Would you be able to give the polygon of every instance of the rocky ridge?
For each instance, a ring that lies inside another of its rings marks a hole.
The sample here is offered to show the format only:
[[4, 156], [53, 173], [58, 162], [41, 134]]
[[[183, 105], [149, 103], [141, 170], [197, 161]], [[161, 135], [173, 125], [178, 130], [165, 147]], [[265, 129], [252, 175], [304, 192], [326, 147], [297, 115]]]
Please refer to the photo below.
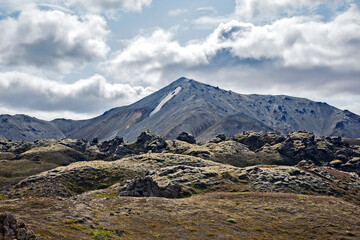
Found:
[[286, 137], [270, 132], [262, 133], [246, 132], [230, 137], [220, 135], [203, 144], [189, 143], [195, 140], [188, 134], [182, 133], [178, 138], [190, 141], [168, 140], [147, 130], [139, 135], [136, 142], [128, 143], [119, 137], [106, 141], [67, 140], [24, 143], [2, 141], [3, 156], [13, 156], [11, 160], [2, 160], [15, 162], [25, 157], [33, 157], [36, 164], [40, 166], [51, 160], [51, 152], [58, 154], [67, 160], [71, 152], [74, 160], [60, 161], [64, 165], [74, 162], [70, 165], [56, 168], [26, 178], [6, 189], [3, 196], [10, 197], [28, 196], [59, 197], [69, 197], [89, 191], [108, 188], [120, 195], [182, 197], [205, 191], [255, 191], [286, 192], [306, 194], [318, 194], [343, 197], [356, 201], [360, 200], [357, 192], [360, 191], [359, 164], [360, 146], [352, 145], [338, 137], [317, 138], [311, 133], [303, 131], [293, 132]]

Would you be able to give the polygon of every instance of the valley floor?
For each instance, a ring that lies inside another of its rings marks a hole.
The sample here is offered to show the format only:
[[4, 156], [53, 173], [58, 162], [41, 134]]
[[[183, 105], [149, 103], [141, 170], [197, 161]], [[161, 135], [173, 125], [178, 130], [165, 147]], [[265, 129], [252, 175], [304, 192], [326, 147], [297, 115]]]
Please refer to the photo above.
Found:
[[103, 190], [99, 190], [68, 198], [25, 198], [0, 201], [0, 212], [7, 211], [13, 212], [19, 221], [25, 221], [29, 228], [46, 239], [182, 239], [360, 239], [360, 210], [359, 206], [334, 197], [307, 195], [300, 195], [285, 193], [251, 193], [247, 192], [229, 193], [204, 193], [181, 199], [171, 199], [151, 197], [116, 197]]

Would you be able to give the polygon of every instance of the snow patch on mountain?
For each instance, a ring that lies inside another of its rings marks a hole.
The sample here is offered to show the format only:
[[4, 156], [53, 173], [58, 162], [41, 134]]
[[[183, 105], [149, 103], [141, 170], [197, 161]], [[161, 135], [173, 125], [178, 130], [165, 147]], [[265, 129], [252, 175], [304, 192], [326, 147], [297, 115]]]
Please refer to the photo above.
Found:
[[161, 110], [162, 107], [170, 100], [180, 92], [182, 88], [180, 86], [178, 87], [173, 91], [168, 94], [157, 106], [150, 114], [150, 116], [151, 116]]

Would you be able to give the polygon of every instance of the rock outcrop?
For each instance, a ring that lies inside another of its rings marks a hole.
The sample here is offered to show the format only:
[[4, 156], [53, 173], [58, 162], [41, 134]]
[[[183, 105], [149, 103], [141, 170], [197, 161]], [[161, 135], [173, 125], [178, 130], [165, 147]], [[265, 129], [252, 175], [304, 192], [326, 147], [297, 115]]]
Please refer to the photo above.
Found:
[[268, 132], [262, 133], [251, 131], [245, 131], [241, 133], [240, 134], [234, 135], [233, 140], [234, 140], [247, 146], [250, 150], [254, 151], [261, 148], [262, 147], [266, 144], [273, 145], [284, 141], [285, 137], [279, 135], [273, 132]]
[[195, 138], [190, 134], [186, 132], [181, 132], [183, 133], [180, 133], [178, 137], [175, 139], [182, 141], [184, 141], [191, 144], [195, 144], [196, 142]]
[[159, 136], [153, 133], [149, 130], [145, 130], [147, 131], [141, 133], [137, 139], [136, 144], [138, 145], [135, 147], [146, 152], [150, 151], [156, 153], [161, 152], [165, 147], [166, 149], [167, 144], [165, 140], [165, 138]]
[[118, 182], [134, 178], [134, 177], [142, 174], [129, 167], [124, 166], [119, 162], [90, 161], [92, 162], [78, 162], [65, 167], [59, 167], [27, 178], [19, 182], [7, 196], [14, 197], [23, 195], [30, 196], [55, 197], [67, 197], [82, 193], [87, 191], [106, 188]]
[[316, 166], [312, 161], [301, 161], [298, 166], [255, 166], [243, 168], [236, 167], [226, 164], [222, 164], [192, 156], [164, 153], [146, 153], [146, 154], [134, 156], [111, 162], [99, 161], [74, 163], [66, 167], [62, 167], [27, 178], [14, 187], [8, 194], [19, 197], [24, 196], [68, 197], [91, 190], [107, 188], [120, 183], [121, 187], [117, 187], [118, 196], [152, 196], [174, 198], [195, 194], [199, 192], [220, 191], [245, 191], [280, 192], [323, 195], [343, 197], [355, 201], [359, 201], [360, 178], [357, 174], [340, 171], [333, 168]]
[[35, 235], [33, 231], [27, 229], [27, 228], [24, 223], [18, 223], [15, 217], [12, 213], [8, 212], [3, 212], [5, 213], [0, 214], [0, 240], [10, 240], [14, 239], [19, 240], [45, 240], [41, 237]]
[[[4, 195], [11, 198], [24, 196], [67, 197], [93, 190], [107, 188], [113, 185], [131, 180], [119, 194], [135, 196], [161, 196], [172, 197], [205, 191], [237, 189], [260, 191], [272, 191], [322, 194], [340, 196], [356, 196], [353, 191], [357, 191], [359, 187], [360, 161], [360, 146], [350, 144], [339, 137], [329, 137], [317, 138], [311, 133], [303, 131], [294, 132], [285, 137], [269, 132], [262, 133], [244, 132], [229, 138], [221, 134], [212, 140], [202, 144], [193, 144], [189, 134], [183, 134], [183, 140], [167, 140], [147, 130], [141, 133], [136, 142], [128, 143], [119, 137], [105, 141], [93, 141], [64, 139], [59, 141], [47, 140], [26, 143], [22, 142], [0, 141], [2, 159], [11, 158], [0, 162], [1, 166], [11, 168], [18, 161], [31, 162], [33, 168], [44, 169], [42, 173], [36, 172], [33, 176], [25, 175], [21, 178], [7, 180], [6, 170], [0, 170], [0, 177], [4, 177], [7, 182]], [[176, 187], [181, 187], [181, 194], [174, 191]], [[92, 161], [97, 159], [103, 159], [103, 161]], [[171, 195], [167, 189], [171, 189]]]
[[141, 178], [136, 178], [128, 181], [124, 184], [126, 185], [122, 187], [117, 194], [117, 196], [123, 196], [146, 197], [155, 197], [176, 198], [180, 198], [184, 196], [181, 185], [175, 182], [170, 182], [165, 186], [160, 187], [157, 182], [150, 177], [143, 177], [145, 178], [139, 177]]

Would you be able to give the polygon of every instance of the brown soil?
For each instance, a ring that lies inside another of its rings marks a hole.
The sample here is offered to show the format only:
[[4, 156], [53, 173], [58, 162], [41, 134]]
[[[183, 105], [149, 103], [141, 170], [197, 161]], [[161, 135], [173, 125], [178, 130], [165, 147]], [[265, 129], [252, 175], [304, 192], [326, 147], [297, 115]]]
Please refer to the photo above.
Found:
[[333, 197], [313, 196], [278, 193], [250, 193], [246, 192], [230, 193], [213, 193], [199, 194], [189, 198], [179, 199], [116, 197], [112, 193], [101, 190], [86, 193], [69, 199], [39, 198], [31, 198], [0, 201], [0, 212], [7, 211], [13, 212], [19, 220], [25, 221], [28, 227], [47, 239], [192, 239], [360, 239], [360, 206]]

